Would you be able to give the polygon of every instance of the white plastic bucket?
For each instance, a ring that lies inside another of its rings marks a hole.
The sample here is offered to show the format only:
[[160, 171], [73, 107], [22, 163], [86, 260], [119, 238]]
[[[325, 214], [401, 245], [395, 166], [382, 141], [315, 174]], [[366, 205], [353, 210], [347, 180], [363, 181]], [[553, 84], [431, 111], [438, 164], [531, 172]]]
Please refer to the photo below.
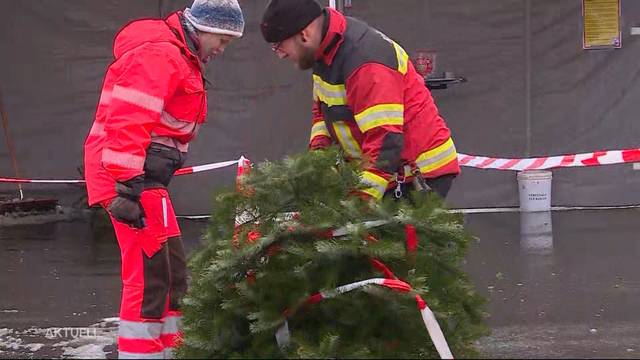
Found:
[[519, 172], [517, 176], [519, 191], [520, 207], [520, 211], [526, 212], [549, 211], [551, 207], [551, 191], [552, 175], [551, 171], [539, 170], [534, 170], [528, 171]]

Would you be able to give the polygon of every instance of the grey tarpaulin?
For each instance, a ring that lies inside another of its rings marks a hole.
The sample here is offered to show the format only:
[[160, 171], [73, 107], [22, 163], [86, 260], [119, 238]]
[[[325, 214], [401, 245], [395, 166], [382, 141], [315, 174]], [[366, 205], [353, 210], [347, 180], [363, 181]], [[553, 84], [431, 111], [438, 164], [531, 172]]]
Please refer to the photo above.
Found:
[[[623, 49], [612, 51], [582, 51], [582, 27], [581, 0], [355, 0], [348, 13], [367, 21], [401, 43], [410, 52], [423, 47], [438, 50], [438, 68], [465, 76], [470, 82], [433, 92], [438, 105], [452, 130], [459, 151], [470, 154], [501, 157], [517, 157], [584, 152], [605, 149], [620, 149], [640, 146], [640, 122], [636, 120], [639, 107], [640, 40], [629, 36], [629, 29], [640, 17], [640, 2], [632, 0], [622, 0]], [[0, 1], [0, 81], [23, 176], [34, 178], [77, 178], [77, 168], [82, 162], [82, 146], [92, 120], [106, 66], [111, 60], [111, 42], [119, 27], [136, 18], [164, 16], [187, 5], [191, 1], [133, 0]], [[210, 116], [199, 138], [192, 144], [189, 165], [233, 159], [242, 154], [256, 162], [304, 150], [308, 141], [311, 97], [310, 74], [295, 71], [289, 63], [279, 62], [259, 35], [258, 22], [267, 0], [240, 0], [247, 22], [245, 38], [230, 45], [222, 59], [216, 59], [207, 72], [214, 85], [209, 94]], [[629, 164], [608, 167], [554, 170], [554, 205], [619, 205], [640, 203], [640, 171], [634, 172]], [[517, 206], [516, 173], [464, 168], [450, 195], [452, 204], [461, 207]], [[233, 186], [234, 170], [230, 169], [178, 178], [172, 186], [174, 202], [180, 214], [207, 213], [210, 209], [210, 191], [220, 185]], [[0, 176], [13, 175], [5, 144], [0, 145]], [[44, 191], [72, 193], [76, 188], [38, 187]], [[14, 186], [0, 185], [1, 192], [11, 192]], [[36, 186], [26, 186], [27, 193]]]

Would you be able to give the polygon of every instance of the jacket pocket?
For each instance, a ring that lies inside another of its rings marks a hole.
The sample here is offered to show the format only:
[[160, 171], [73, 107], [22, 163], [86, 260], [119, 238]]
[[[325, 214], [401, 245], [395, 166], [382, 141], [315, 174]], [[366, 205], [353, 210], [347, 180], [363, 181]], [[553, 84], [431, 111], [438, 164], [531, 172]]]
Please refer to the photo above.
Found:
[[145, 182], [148, 184], [159, 183], [166, 187], [168, 186], [176, 170], [177, 170], [183, 166], [186, 159], [186, 153], [182, 153], [178, 149], [157, 143], [151, 143], [147, 150], [144, 168], [145, 174]]

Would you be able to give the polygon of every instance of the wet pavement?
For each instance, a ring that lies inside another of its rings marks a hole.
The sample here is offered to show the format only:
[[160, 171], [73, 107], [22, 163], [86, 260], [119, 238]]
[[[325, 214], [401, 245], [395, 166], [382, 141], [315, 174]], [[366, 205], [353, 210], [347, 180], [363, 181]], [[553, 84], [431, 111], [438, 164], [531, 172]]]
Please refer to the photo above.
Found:
[[[466, 215], [467, 227], [480, 240], [473, 244], [465, 266], [479, 291], [488, 297], [488, 321], [493, 334], [478, 343], [484, 356], [504, 358], [603, 358], [640, 358], [640, 314], [636, 311], [640, 305], [640, 276], [637, 259], [640, 253], [639, 210], [571, 211], [547, 213], [502, 213]], [[0, 358], [113, 357], [117, 310], [120, 293], [118, 249], [108, 222], [97, 220], [84, 222], [66, 222], [0, 228]], [[188, 252], [197, 247], [199, 237], [207, 222], [184, 220], [180, 222]]]
[[492, 336], [481, 345], [486, 354], [493, 357], [548, 358], [604, 358], [640, 358], [640, 314], [637, 310], [640, 305], [640, 273], [638, 269], [638, 258], [640, 254], [640, 210], [577, 211], [538, 213], [479, 214], [467, 217], [468, 228], [481, 240], [470, 252], [467, 268], [479, 291], [490, 299], [488, 310], [490, 317], [488, 322], [493, 330]]

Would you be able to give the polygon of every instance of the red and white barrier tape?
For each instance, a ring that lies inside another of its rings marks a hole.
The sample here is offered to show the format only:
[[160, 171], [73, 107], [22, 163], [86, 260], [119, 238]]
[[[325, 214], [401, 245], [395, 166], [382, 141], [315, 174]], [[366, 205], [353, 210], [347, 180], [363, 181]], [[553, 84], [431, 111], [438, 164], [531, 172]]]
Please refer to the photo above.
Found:
[[[239, 160], [234, 160], [207, 164], [182, 168], [176, 171], [174, 175], [178, 176], [197, 173], [236, 165], [240, 166], [242, 164], [248, 161], [243, 155]], [[85, 183], [85, 180], [76, 179], [68, 180], [42, 179], [24, 179], [14, 178], [0, 177], [0, 183], [28, 183], [51, 184], [81, 184]]]
[[[483, 169], [505, 170], [512, 171], [539, 170], [566, 167], [588, 167], [617, 164], [640, 162], [640, 148], [635, 149], [616, 150], [546, 157], [512, 159], [478, 156], [459, 153], [458, 160], [461, 166]], [[175, 176], [184, 175], [213, 170], [239, 164], [248, 160], [242, 156], [239, 160], [228, 161], [183, 168], [176, 171]], [[0, 183], [27, 183], [50, 184], [83, 184], [85, 180], [25, 179], [5, 177], [0, 177]]]
[[174, 175], [178, 176], [213, 170], [216, 169], [227, 167], [235, 165], [241, 166], [245, 161], [249, 161], [243, 156], [239, 157], [241, 159], [228, 161], [223, 162], [213, 163], [202, 165], [183, 168], [180, 169], [175, 172]]
[[425, 325], [435, 347], [442, 359], [453, 359], [453, 356], [450, 350], [443, 333], [433, 313], [422, 298], [418, 295], [416, 295], [416, 300], [421, 313], [422, 318]]
[[12, 178], [0, 177], [0, 183], [23, 183], [46, 184], [84, 184], [86, 180], [62, 180], [44, 179], [40, 180], [34, 179], [26, 179]]
[[[332, 298], [337, 296], [363, 287], [369, 285], [376, 285], [386, 287], [394, 291], [406, 293], [413, 291], [411, 286], [405, 282], [397, 279], [381, 278], [374, 278], [341, 286], [331, 291], [325, 292], [321, 292], [311, 296], [307, 300], [307, 304], [314, 304], [326, 299]], [[416, 295], [416, 301], [423, 321], [430, 337], [437, 351], [442, 359], [454, 359], [446, 340], [434, 315], [420, 295]], [[280, 327], [276, 333], [276, 340], [281, 347], [285, 347], [289, 342], [290, 334], [286, 320]]]
[[478, 156], [462, 154], [458, 154], [458, 159], [461, 166], [472, 167], [482, 169], [489, 169], [519, 171], [532, 170], [539, 170], [566, 167], [587, 167], [616, 164], [640, 162], [640, 148], [635, 149], [604, 151], [577, 154], [546, 157], [515, 159], [498, 158]]

